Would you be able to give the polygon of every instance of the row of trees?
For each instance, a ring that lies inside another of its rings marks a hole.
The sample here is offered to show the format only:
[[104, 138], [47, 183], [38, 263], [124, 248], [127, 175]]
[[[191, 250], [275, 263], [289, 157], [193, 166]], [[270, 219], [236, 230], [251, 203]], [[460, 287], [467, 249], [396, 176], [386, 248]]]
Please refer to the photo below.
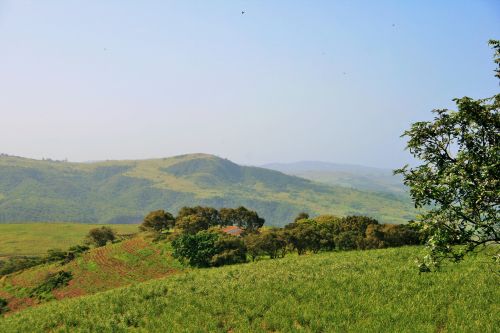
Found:
[[[248, 258], [255, 260], [263, 256], [267, 256], [273, 259], [285, 256], [288, 253], [296, 251], [299, 255], [309, 252], [381, 248], [396, 246], [420, 244], [422, 242], [419, 232], [406, 225], [396, 225], [380, 224], [374, 219], [364, 216], [358, 216], [338, 217], [330, 215], [325, 215], [311, 218], [303, 212], [291, 223], [282, 228], [245, 228], [241, 238], [224, 233], [221, 227], [228, 224], [197, 223], [198, 228], [185, 227], [186, 221], [205, 219], [196, 214], [210, 212], [211, 217], [217, 216], [216, 209], [208, 207], [185, 207], [181, 211], [173, 226], [180, 228], [171, 234], [174, 251], [174, 256], [188, 263], [193, 266], [204, 267], [246, 262]], [[233, 210], [225, 208], [220, 211], [245, 212], [239, 216], [259, 216], [255, 213], [242, 207]], [[150, 213], [141, 227], [145, 230], [144, 224], [151, 224], [151, 217], [159, 215], [159, 211]], [[233, 217], [232, 221], [245, 221]], [[238, 225], [248, 225], [243, 222]]]
[[208, 229], [212, 227], [233, 226], [237, 226], [244, 229], [249, 233], [262, 227], [265, 221], [263, 218], [259, 217], [257, 213], [242, 206], [237, 208], [223, 208], [219, 210], [212, 207], [195, 206], [197, 207], [185, 207], [181, 208], [176, 218], [170, 213], [163, 210], [154, 211], [148, 214], [140, 226], [141, 230], [155, 233], [160, 235], [171, 229], [175, 229], [178, 233], [185, 234], [195, 234], [200, 231]]

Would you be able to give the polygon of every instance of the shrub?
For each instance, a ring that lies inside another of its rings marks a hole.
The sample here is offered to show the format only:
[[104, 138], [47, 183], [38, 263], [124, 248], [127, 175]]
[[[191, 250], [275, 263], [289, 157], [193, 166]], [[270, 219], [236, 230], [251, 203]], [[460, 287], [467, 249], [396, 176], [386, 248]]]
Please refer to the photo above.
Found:
[[35, 297], [39, 299], [48, 299], [52, 298], [51, 291], [57, 288], [67, 285], [72, 278], [72, 273], [67, 271], [59, 271], [54, 273], [48, 273], [45, 278], [43, 282], [36, 287], [32, 289], [31, 294], [30, 292], [30, 297]]
[[44, 259], [40, 257], [34, 257], [23, 256], [19, 257], [11, 257], [7, 260], [0, 260], [0, 276], [9, 274], [25, 269], [39, 265], [44, 263]]
[[60, 249], [50, 249], [47, 251], [46, 260], [48, 262], [55, 262], [64, 260], [67, 256], [67, 252]]

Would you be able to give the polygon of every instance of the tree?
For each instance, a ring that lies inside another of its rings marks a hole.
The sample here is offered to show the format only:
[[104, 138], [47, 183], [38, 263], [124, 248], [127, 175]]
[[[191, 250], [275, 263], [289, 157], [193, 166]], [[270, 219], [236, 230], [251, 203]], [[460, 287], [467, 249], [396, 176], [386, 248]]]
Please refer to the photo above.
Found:
[[86, 243], [95, 245], [96, 247], [100, 247], [106, 245], [108, 241], [109, 242], [113, 242], [116, 238], [116, 234], [114, 230], [106, 226], [103, 226], [99, 228], [94, 228], [89, 231], [86, 237]]
[[[407, 149], [421, 164], [412, 168], [407, 165], [395, 172], [404, 176], [404, 182], [410, 189], [410, 194], [417, 207], [428, 207], [418, 223], [429, 236], [427, 241], [430, 251], [420, 266], [422, 271], [428, 271], [431, 266], [438, 267], [442, 259], [462, 260], [465, 254], [488, 244], [500, 242], [500, 117], [499, 113], [500, 103], [500, 93], [490, 98], [475, 100], [468, 97], [454, 99], [458, 111], [443, 109], [434, 110], [434, 119], [430, 121], [423, 121], [412, 124], [410, 129], [404, 132], [403, 136], [408, 138]], [[496, 76], [500, 78], [500, 41], [489, 41], [495, 50], [495, 62], [499, 65]], [[459, 243], [465, 246], [452, 246]]]
[[369, 225], [373, 224], [377, 225], [378, 221], [372, 218], [365, 216], [361, 216], [357, 215], [355, 216], [349, 216], [341, 218], [339, 222], [340, 224], [340, 232], [346, 232], [351, 231], [359, 233], [363, 237], [366, 231], [366, 230]]
[[221, 234], [214, 244], [215, 248], [216, 254], [213, 255], [210, 261], [210, 264], [215, 267], [220, 266], [232, 264], [242, 263], [246, 262], [247, 249], [244, 242], [241, 238], [230, 235], [225, 234]]
[[260, 233], [256, 233], [248, 235], [244, 238], [247, 249], [253, 261], [257, 258], [262, 255], [269, 255], [270, 259], [274, 259], [279, 256], [283, 256], [287, 243], [280, 229], [270, 229], [272, 230], [267, 230]]
[[185, 233], [176, 238], [172, 243], [174, 250], [173, 255], [177, 258], [188, 261], [191, 266], [201, 267], [220, 266], [230, 264], [241, 263], [246, 261], [246, 247], [242, 239], [223, 233], [217, 228], [213, 228], [208, 230], [203, 230], [195, 234]]
[[259, 217], [257, 212], [249, 210], [241, 205], [240, 207], [236, 208], [223, 208], [220, 210], [220, 214], [222, 221], [222, 225], [234, 225], [244, 229], [248, 232], [256, 230], [262, 227], [265, 222], [265, 219]]
[[337, 235], [336, 235], [334, 239], [335, 243], [340, 250], [352, 250], [358, 248], [363, 239], [363, 238], [358, 232], [354, 231], [344, 231]]
[[163, 210], [157, 210], [149, 213], [144, 219], [142, 223], [139, 227], [141, 231], [151, 231], [156, 233], [160, 233], [165, 230], [172, 228], [175, 224], [175, 220], [171, 213], [167, 212]]
[[197, 207], [183, 207], [179, 212], [175, 222], [175, 226], [180, 229], [184, 233], [189, 233], [194, 234], [202, 230], [206, 230], [214, 226], [218, 226], [222, 225], [222, 220], [219, 212], [215, 208], [209, 207], [195, 206]]
[[308, 219], [309, 220], [301, 220], [290, 224], [286, 226], [287, 241], [297, 252], [299, 256], [310, 250], [315, 253], [321, 249], [321, 234], [316, 221]]
[[174, 240], [173, 239], [172, 245], [174, 249], [173, 256], [179, 259], [188, 261], [191, 266], [204, 267], [210, 267], [212, 257], [218, 252], [215, 245], [220, 236], [220, 234], [204, 230], [194, 234], [185, 233], [181, 235]]

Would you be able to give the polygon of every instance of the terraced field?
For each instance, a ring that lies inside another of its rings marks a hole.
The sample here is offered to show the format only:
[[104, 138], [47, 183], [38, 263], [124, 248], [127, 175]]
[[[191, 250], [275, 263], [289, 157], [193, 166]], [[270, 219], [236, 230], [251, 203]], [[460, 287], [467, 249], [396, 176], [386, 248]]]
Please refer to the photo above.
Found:
[[11, 310], [16, 311], [40, 303], [38, 300], [29, 297], [29, 290], [41, 283], [48, 273], [64, 270], [73, 273], [73, 278], [67, 286], [57, 289], [52, 292], [54, 299], [68, 298], [95, 293], [130, 284], [174, 274], [180, 271], [182, 267], [176, 260], [171, 257], [168, 244], [153, 244], [139, 236], [122, 242], [93, 250], [79, 258], [65, 265], [53, 264], [36, 267], [4, 277], [0, 281], [0, 297], [7, 299]]

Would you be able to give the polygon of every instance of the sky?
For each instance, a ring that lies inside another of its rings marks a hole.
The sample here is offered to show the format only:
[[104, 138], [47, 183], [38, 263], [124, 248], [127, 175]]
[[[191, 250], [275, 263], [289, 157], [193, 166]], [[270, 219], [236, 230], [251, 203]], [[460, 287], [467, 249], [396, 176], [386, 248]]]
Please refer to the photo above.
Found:
[[0, 0], [0, 153], [35, 158], [67, 159], [71, 161], [156, 158], [198, 152], [213, 154], [244, 164], [257, 165], [266, 163], [311, 160], [394, 168], [411, 161], [401, 134], [412, 122], [432, 119], [432, 108], [454, 108], [453, 98], [465, 96], [483, 99], [499, 92], [499, 84], [493, 73], [492, 51], [487, 44], [488, 39], [500, 39], [500, 1], [304, 1], [283, 0], [169, 1], [50, 1]]

